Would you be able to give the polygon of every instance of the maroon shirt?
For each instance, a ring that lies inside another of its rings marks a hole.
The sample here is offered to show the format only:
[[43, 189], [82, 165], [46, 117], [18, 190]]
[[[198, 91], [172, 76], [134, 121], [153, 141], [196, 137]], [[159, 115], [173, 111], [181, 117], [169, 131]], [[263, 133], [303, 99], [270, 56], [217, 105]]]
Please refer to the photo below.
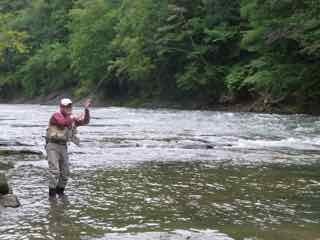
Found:
[[76, 127], [78, 126], [82, 126], [88, 124], [90, 120], [90, 114], [88, 109], [85, 109], [85, 113], [84, 118], [78, 118], [80, 119], [75, 118], [71, 118], [71, 117], [60, 112], [57, 112], [53, 114], [49, 121], [50, 125], [54, 125], [60, 128], [62, 128], [66, 127], [71, 128], [74, 123]]

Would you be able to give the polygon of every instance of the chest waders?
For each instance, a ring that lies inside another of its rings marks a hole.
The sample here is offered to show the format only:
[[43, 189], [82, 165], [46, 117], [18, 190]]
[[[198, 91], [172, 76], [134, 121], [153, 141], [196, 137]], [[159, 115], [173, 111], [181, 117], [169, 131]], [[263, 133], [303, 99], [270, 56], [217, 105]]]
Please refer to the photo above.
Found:
[[65, 128], [61, 129], [54, 125], [50, 125], [47, 130], [46, 135], [46, 147], [47, 157], [49, 168], [48, 174], [49, 182], [49, 196], [53, 198], [56, 194], [63, 195], [70, 173], [69, 166], [69, 161], [67, 149], [67, 143], [72, 142], [78, 146], [80, 142], [79, 139], [76, 135], [77, 131], [75, 127], [71, 128]]

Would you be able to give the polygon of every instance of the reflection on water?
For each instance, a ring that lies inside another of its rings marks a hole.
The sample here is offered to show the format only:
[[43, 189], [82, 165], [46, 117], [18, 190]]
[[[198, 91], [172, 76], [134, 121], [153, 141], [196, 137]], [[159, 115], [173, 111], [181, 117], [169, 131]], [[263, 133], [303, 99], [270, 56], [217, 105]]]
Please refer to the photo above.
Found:
[[[319, 235], [320, 213], [320, 177], [312, 166], [302, 166], [284, 167], [280, 166], [240, 167], [219, 167], [211, 166], [207, 163], [167, 163], [147, 163], [129, 168], [113, 168], [102, 170], [79, 170], [74, 172], [65, 198], [59, 198], [55, 201], [48, 201], [44, 184], [40, 169], [28, 172], [17, 169], [16, 175], [12, 176], [14, 184], [18, 186], [29, 181], [28, 185], [38, 186], [37, 191], [26, 186], [16, 189], [24, 206], [18, 210], [10, 210], [2, 218], [5, 224], [1, 227], [3, 239], [12, 239], [13, 236], [40, 237], [47, 239], [77, 239], [88, 236], [104, 239], [136, 239], [151, 239], [159, 234], [167, 239], [202, 239], [233, 239], [243, 239], [250, 237], [259, 236], [263, 239], [274, 239], [274, 237], [285, 239], [314, 239]], [[13, 225], [18, 218], [19, 222]]]
[[[81, 129], [82, 148], [70, 146], [72, 175], [64, 198], [59, 198], [55, 201], [49, 201], [47, 196], [46, 161], [36, 156], [23, 155], [10, 157], [17, 167], [9, 172], [9, 180], [22, 204], [20, 209], [0, 209], [0, 239], [92, 239], [96, 240], [113, 239], [191, 239], [206, 239], [227, 240], [236, 239], [255, 240], [259, 239], [308, 240], [317, 240], [320, 236], [320, 180], [318, 155], [320, 122], [318, 118], [305, 116], [291, 116], [176, 111], [161, 110], [155, 111], [112, 108], [93, 109], [92, 125]], [[42, 134], [53, 107], [40, 106], [13, 106], [3, 105], [0, 124], [7, 127], [1, 129], [1, 141], [6, 148], [19, 149], [43, 150]], [[24, 107], [29, 109], [27, 116]]]

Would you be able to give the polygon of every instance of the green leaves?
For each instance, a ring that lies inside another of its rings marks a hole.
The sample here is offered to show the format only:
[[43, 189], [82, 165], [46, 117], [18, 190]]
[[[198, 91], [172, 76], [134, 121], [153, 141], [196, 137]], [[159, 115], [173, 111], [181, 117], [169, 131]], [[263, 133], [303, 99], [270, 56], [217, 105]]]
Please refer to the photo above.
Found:
[[188, 65], [183, 73], [177, 75], [177, 86], [182, 90], [188, 93], [193, 95], [199, 92], [212, 98], [218, 99], [224, 89], [224, 79], [227, 72], [227, 68], [222, 66], [212, 65], [204, 66], [193, 64]]
[[96, 92], [113, 97], [121, 96], [178, 98], [191, 97], [205, 99], [209, 102], [216, 101], [223, 95], [230, 94], [234, 96], [254, 98], [266, 95], [276, 98], [283, 96], [289, 99], [302, 99], [307, 102], [320, 100], [319, 62], [320, 58], [320, 5], [315, 0], [196, 0], [192, 1], [178, 0], [51, 0], [2, 0], [0, 6], [0, 83], [11, 89], [22, 89], [25, 94], [35, 96], [70, 87], [79, 97]]
[[70, 69], [71, 60], [69, 51], [66, 46], [60, 43], [53, 43], [51, 44], [45, 45], [40, 49], [30, 58], [28, 60], [23, 67], [20, 68], [18, 75], [24, 88], [27, 95], [31, 96], [35, 96], [44, 94], [48, 94], [54, 90], [59, 90], [66, 87], [70, 87], [74, 81], [72, 73]]
[[28, 36], [26, 32], [22, 32], [11, 30], [8, 26], [9, 22], [14, 18], [14, 16], [9, 14], [3, 15], [5, 14], [0, 14], [0, 61], [4, 62], [4, 54], [6, 50], [13, 50], [17, 52], [18, 53], [26, 53], [27, 51], [27, 47], [24, 43]]
[[[243, 92], [255, 95], [267, 95], [274, 98], [293, 99], [303, 99], [304, 102], [308, 102], [307, 98], [314, 99], [308, 89], [310, 85], [319, 86], [316, 82], [320, 82], [316, 76], [319, 72], [312, 70], [317, 64], [319, 68], [320, 65], [315, 62], [319, 60], [320, 19], [315, 14], [315, 12], [319, 13], [319, 7], [314, 6], [315, 1], [309, 0], [304, 1], [296, 0], [283, 0], [279, 1], [267, 0], [242, 0], [241, 12], [243, 20], [243, 38], [241, 43], [242, 56], [246, 57], [244, 62], [233, 67], [227, 78], [227, 84], [228, 88], [233, 94], [243, 96]], [[311, 79], [310, 72], [317, 73]]]
[[80, 90], [81, 94], [88, 94], [101, 79], [104, 80], [108, 75], [108, 68], [113, 58], [113, 52], [111, 43], [115, 35], [114, 27], [118, 20], [116, 13], [117, 10], [113, 8], [113, 4], [108, 4], [108, 1], [97, 0], [89, 2], [83, 1], [78, 1], [76, 6], [70, 12], [71, 21], [68, 27], [69, 27], [71, 33], [69, 45], [71, 53], [72, 67], [80, 79], [80, 85], [82, 89], [86, 89], [86, 91]]

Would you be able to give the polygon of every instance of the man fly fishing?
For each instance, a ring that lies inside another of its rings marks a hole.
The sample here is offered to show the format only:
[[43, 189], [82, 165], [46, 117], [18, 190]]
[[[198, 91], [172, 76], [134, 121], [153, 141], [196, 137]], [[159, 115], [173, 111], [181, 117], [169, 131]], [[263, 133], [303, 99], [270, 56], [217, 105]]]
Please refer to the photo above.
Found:
[[76, 127], [86, 125], [90, 122], [90, 115], [89, 108], [91, 105], [91, 101], [89, 98], [84, 104], [84, 112], [82, 115], [78, 116], [73, 115], [72, 110], [72, 101], [67, 98], [63, 98], [60, 102], [60, 109], [50, 117], [49, 124], [47, 129], [46, 138], [46, 147], [47, 157], [49, 168], [49, 197], [51, 198], [57, 195], [62, 196], [66, 187], [68, 179], [70, 172], [69, 167], [69, 163], [67, 147], [67, 142], [72, 142], [79, 145], [79, 140], [76, 135]]

